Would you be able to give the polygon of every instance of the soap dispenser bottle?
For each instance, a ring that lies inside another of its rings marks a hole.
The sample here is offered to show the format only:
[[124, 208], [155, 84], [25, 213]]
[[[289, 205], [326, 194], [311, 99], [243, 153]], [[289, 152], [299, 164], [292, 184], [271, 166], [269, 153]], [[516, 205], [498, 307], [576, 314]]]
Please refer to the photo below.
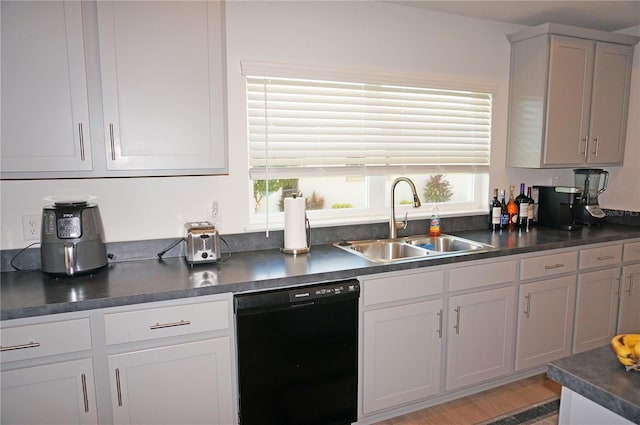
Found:
[[441, 232], [440, 227], [440, 223], [439, 210], [437, 205], [435, 205], [432, 209], [429, 230], [429, 236], [440, 236]]

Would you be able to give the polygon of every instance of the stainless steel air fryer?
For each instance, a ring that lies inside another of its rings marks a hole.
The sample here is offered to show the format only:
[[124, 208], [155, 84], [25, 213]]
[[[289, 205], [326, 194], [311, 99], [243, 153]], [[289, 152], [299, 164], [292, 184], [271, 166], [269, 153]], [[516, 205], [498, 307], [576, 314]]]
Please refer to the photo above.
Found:
[[43, 273], [59, 276], [71, 276], [91, 272], [107, 265], [106, 247], [103, 239], [104, 231], [98, 205], [85, 202], [58, 202], [54, 204], [43, 208], [41, 235], [41, 263]]

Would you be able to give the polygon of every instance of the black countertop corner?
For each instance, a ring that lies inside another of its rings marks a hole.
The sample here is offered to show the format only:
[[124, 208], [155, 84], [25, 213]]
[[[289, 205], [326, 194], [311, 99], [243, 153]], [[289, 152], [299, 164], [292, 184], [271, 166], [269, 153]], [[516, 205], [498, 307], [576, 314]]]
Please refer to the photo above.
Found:
[[567, 357], [550, 363], [548, 367], [547, 375], [556, 382], [636, 424], [640, 424], [640, 371], [626, 371], [625, 367], [619, 363], [610, 345]]

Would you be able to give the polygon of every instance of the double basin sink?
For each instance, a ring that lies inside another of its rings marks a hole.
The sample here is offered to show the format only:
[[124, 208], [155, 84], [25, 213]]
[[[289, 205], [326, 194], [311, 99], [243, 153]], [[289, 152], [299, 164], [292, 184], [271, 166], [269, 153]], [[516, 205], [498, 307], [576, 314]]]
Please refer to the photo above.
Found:
[[375, 262], [395, 262], [425, 258], [441, 258], [445, 256], [463, 255], [469, 253], [476, 253], [493, 249], [494, 246], [446, 234], [435, 237], [424, 235], [402, 237], [395, 239], [386, 239], [351, 241], [345, 241], [333, 244], [337, 247]]

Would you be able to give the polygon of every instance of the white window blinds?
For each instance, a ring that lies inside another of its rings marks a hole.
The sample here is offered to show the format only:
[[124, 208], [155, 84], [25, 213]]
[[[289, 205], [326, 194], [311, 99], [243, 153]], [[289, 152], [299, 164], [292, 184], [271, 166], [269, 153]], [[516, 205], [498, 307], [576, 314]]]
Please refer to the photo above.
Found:
[[321, 174], [364, 175], [416, 172], [488, 171], [490, 147], [492, 94], [484, 93], [376, 84], [251, 76], [247, 76], [249, 159], [251, 179], [258, 179]]

